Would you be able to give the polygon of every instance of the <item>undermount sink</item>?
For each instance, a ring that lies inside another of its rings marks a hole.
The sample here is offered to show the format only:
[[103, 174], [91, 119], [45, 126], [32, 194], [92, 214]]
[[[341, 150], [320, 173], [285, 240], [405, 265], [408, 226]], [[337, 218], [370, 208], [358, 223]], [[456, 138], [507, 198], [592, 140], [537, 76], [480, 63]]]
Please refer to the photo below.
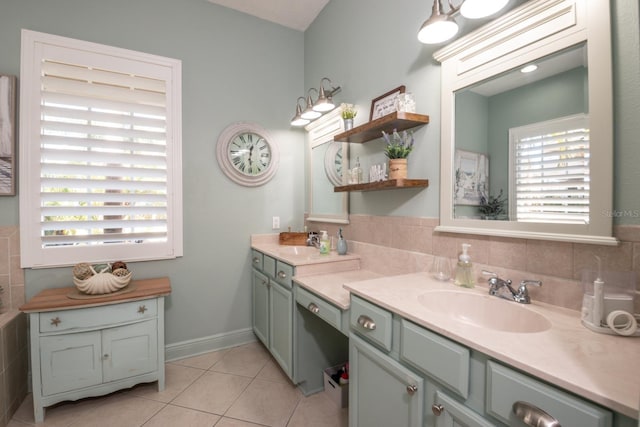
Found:
[[296, 256], [304, 256], [319, 255], [319, 249], [312, 246], [291, 246], [283, 245], [278, 248], [278, 252], [283, 255]]
[[431, 291], [418, 296], [418, 300], [423, 307], [430, 311], [444, 315], [464, 323], [487, 329], [505, 332], [524, 333], [544, 332], [551, 327], [551, 322], [542, 315], [520, 304], [493, 296], [461, 291], [444, 291]]

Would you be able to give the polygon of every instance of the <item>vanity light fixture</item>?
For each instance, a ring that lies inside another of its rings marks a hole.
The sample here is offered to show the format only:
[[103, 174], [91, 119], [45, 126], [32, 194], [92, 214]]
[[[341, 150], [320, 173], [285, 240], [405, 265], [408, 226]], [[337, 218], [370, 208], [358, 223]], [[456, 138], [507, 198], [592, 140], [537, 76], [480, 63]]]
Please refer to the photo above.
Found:
[[520, 70], [522, 74], [523, 73], [530, 73], [537, 70], [538, 68], [539, 67], [535, 64], [531, 64], [527, 65]]
[[477, 19], [486, 17], [494, 14], [506, 6], [509, 0], [463, 0], [461, 4], [456, 7], [448, 0], [449, 8], [449, 13], [443, 13], [441, 0], [433, 0], [432, 13], [430, 17], [423, 23], [418, 33], [418, 40], [423, 43], [428, 44], [436, 44], [444, 42], [454, 37], [457, 33], [459, 28], [453, 17], [459, 13], [464, 17], [470, 19]]
[[304, 101], [306, 99], [302, 96], [298, 98], [296, 108], [296, 113], [294, 117], [292, 118], [291, 122], [291, 126], [300, 127], [307, 125], [310, 121], [310, 120], [302, 118], [302, 108], [299, 103], [300, 98]]
[[[328, 112], [332, 110], [336, 107], [332, 99], [333, 95], [341, 90], [340, 86], [334, 87], [329, 78], [323, 77], [320, 83], [319, 90], [313, 87], [308, 90], [306, 98], [301, 96], [297, 99], [296, 108], [296, 113], [291, 122], [291, 126], [300, 127], [304, 126]], [[311, 94], [311, 91], [318, 93], [318, 98], [314, 104]], [[301, 99], [307, 103], [304, 109], [300, 106], [299, 100]], [[325, 81], [329, 83], [329, 88], [324, 86]]]

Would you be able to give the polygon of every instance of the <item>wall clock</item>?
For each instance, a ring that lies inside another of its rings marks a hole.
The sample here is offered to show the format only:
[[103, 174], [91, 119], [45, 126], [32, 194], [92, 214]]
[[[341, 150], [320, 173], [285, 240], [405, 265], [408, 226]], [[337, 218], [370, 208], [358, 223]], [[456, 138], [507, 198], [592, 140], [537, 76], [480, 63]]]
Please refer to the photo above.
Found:
[[343, 185], [343, 161], [342, 142], [330, 142], [325, 154], [324, 163], [325, 172], [330, 182], [335, 186], [339, 186]]
[[240, 122], [231, 125], [224, 129], [220, 135], [217, 144], [216, 153], [218, 162], [225, 175], [238, 184], [251, 187], [265, 184], [275, 175], [279, 164], [279, 150], [277, 145], [268, 134], [265, 129], [258, 125], [253, 123]]

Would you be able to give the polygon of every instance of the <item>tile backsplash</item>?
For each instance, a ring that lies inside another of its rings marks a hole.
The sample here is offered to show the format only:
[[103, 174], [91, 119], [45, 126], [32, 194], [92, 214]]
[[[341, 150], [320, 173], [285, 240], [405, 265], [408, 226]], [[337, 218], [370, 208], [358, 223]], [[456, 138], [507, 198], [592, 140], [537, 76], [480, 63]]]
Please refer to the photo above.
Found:
[[543, 280], [543, 287], [530, 289], [532, 299], [576, 310], [581, 309], [583, 289], [581, 281], [582, 270], [595, 267], [594, 255], [601, 257], [604, 270], [634, 271], [636, 275], [636, 313], [640, 311], [640, 226], [616, 226], [613, 233], [620, 241], [619, 246], [607, 246], [537, 240], [434, 232], [434, 228], [440, 223], [437, 218], [349, 215], [349, 225], [340, 225], [328, 223], [307, 223], [309, 231], [326, 230], [335, 237], [339, 227], [343, 227], [343, 234], [350, 244], [349, 250], [363, 255], [363, 268], [389, 275], [429, 270], [433, 256], [443, 256], [449, 258], [453, 264], [456, 260], [463, 242], [471, 244], [470, 254], [474, 263], [479, 285], [487, 283], [480, 275], [482, 269], [490, 270], [517, 283], [524, 279]]
[[19, 226], [0, 226], [0, 286], [4, 290], [0, 295], [0, 299], [2, 303], [0, 306], [0, 313], [11, 310], [16, 310], [25, 303], [24, 273], [20, 266]]

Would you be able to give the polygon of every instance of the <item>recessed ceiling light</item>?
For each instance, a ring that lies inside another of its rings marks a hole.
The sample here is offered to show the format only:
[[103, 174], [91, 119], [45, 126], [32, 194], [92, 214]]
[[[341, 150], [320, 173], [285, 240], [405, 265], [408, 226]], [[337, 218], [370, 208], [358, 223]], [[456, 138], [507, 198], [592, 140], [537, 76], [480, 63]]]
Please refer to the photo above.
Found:
[[534, 64], [531, 64], [524, 67], [520, 70], [523, 73], [529, 73], [534, 71], [537, 70], [538, 66]]

